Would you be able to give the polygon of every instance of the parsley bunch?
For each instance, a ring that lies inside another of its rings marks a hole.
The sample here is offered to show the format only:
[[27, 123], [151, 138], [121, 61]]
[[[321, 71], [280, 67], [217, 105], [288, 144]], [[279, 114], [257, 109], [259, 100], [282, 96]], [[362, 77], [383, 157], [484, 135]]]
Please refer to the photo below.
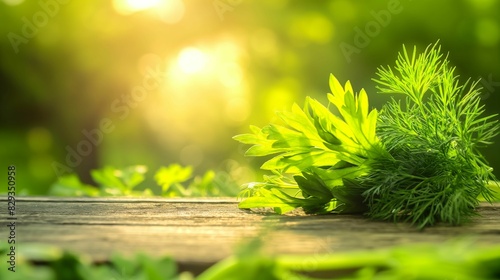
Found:
[[234, 136], [237, 141], [252, 145], [245, 154], [249, 156], [271, 156], [260, 168], [270, 171], [272, 175], [265, 176], [263, 182], [248, 183], [240, 195], [247, 197], [240, 203], [239, 208], [273, 207], [276, 213], [284, 213], [300, 207], [309, 213], [367, 213], [370, 217], [383, 220], [408, 221], [422, 228], [440, 221], [458, 226], [476, 213], [474, 209], [478, 204], [479, 195], [488, 200], [493, 196], [487, 182], [494, 180], [492, 169], [477, 149], [491, 143], [499, 128], [495, 115], [484, 116], [484, 106], [480, 102], [480, 89], [475, 82], [460, 83], [448, 61], [440, 52], [440, 48], [435, 43], [418, 56], [415, 47], [411, 56], [405, 49], [398, 56], [395, 67], [382, 67], [378, 69], [376, 82], [381, 93], [403, 94], [403, 100], [392, 99], [379, 112], [375, 109], [370, 110], [366, 92], [362, 89], [359, 93], [355, 93], [349, 81], [343, 86], [334, 76], [330, 75], [330, 86], [332, 93], [328, 94], [328, 108], [308, 96], [303, 109], [295, 104], [290, 112], [278, 112], [282, 124], [270, 124], [262, 128], [251, 126], [252, 133]]

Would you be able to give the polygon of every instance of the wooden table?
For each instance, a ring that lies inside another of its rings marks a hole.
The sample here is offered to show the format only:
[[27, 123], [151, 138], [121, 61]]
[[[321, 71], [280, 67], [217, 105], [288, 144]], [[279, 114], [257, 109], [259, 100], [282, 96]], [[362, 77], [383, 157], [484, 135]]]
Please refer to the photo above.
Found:
[[[237, 209], [237, 200], [232, 198], [217, 199], [83, 198], [18, 197], [16, 207], [17, 213], [16, 232], [18, 244], [40, 243], [54, 245], [82, 254], [87, 254], [96, 262], [106, 261], [114, 251], [128, 255], [141, 251], [154, 256], [171, 255], [178, 261], [181, 269], [198, 272], [231, 254], [237, 245], [259, 235], [267, 234], [264, 250], [271, 253], [316, 254], [387, 247], [402, 244], [423, 242], [438, 243], [461, 236], [476, 236], [479, 243], [490, 244], [500, 244], [500, 204], [482, 204], [478, 210], [480, 215], [468, 224], [458, 227], [440, 225], [420, 231], [406, 224], [398, 224], [372, 221], [361, 215], [306, 215], [298, 211], [285, 216]], [[4, 226], [8, 224], [7, 211], [0, 211], [0, 218]], [[4, 237], [8, 236], [8, 227], [2, 226], [0, 230], [0, 236]], [[5, 197], [1, 197], [2, 205], [7, 205]]]

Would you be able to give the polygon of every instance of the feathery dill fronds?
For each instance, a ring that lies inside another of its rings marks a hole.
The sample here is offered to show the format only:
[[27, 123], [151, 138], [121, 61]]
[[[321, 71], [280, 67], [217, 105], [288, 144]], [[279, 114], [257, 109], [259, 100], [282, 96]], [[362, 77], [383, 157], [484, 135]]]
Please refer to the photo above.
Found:
[[[480, 146], [491, 143], [491, 138], [497, 134], [498, 126], [495, 115], [483, 116], [484, 111], [477, 82], [460, 85], [457, 77], [446, 59], [442, 59], [439, 48], [434, 45], [415, 58], [415, 51], [411, 59], [406, 54], [398, 56], [396, 72], [389, 67], [379, 69], [377, 83], [381, 93], [401, 93], [406, 96], [403, 103], [394, 99], [384, 106], [381, 112], [377, 128], [377, 134], [391, 156], [385, 159], [381, 158], [373, 165], [371, 174], [362, 181], [370, 188], [364, 193], [370, 204], [369, 216], [380, 219], [408, 220], [421, 227], [440, 221], [456, 225], [465, 221], [475, 214], [474, 209], [479, 204], [478, 197], [481, 193], [486, 199], [491, 197], [491, 191], [487, 186], [488, 181], [493, 179], [490, 168], [478, 150]], [[416, 86], [400, 86], [414, 82]]]
[[334, 76], [330, 76], [330, 87], [333, 93], [328, 95], [329, 103], [338, 109], [340, 116], [335, 115], [314, 99], [307, 98], [303, 110], [295, 104], [291, 112], [278, 113], [285, 125], [271, 124], [263, 128], [251, 127], [253, 133], [235, 136], [236, 141], [254, 145], [246, 151], [249, 156], [274, 156], [260, 168], [274, 172], [273, 176], [265, 177], [264, 183], [251, 183], [252, 188], [245, 191], [250, 196], [240, 203], [240, 208], [273, 207], [279, 214], [300, 207], [311, 213], [340, 212], [366, 212], [370, 217], [383, 220], [408, 221], [420, 228], [440, 222], [460, 225], [476, 213], [473, 209], [479, 204], [478, 195], [490, 200], [492, 194], [488, 184], [494, 179], [491, 169], [478, 149], [491, 143], [491, 139], [498, 133], [499, 126], [495, 115], [484, 116], [485, 108], [481, 103], [479, 83], [467, 81], [462, 85], [437, 44], [429, 46], [422, 54], [417, 54], [416, 48], [410, 56], [405, 47], [399, 55], [394, 67], [380, 67], [374, 80], [380, 92], [386, 94], [402, 94], [402, 100], [391, 99], [380, 111], [368, 109], [368, 96], [363, 89], [356, 95], [348, 81], [343, 88]]

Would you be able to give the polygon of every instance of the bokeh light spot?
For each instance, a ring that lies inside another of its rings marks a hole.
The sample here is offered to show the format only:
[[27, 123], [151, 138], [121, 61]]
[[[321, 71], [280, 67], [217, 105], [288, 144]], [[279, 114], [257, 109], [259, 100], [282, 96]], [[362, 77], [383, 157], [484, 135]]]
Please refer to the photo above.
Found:
[[336, 1], [332, 1], [330, 5], [330, 9], [332, 13], [334, 16], [335, 20], [340, 21], [353, 21], [357, 17], [357, 13], [356, 4], [351, 1], [347, 0], [340, 0]]
[[332, 38], [334, 30], [333, 24], [326, 18], [320, 14], [309, 14], [296, 19], [292, 23], [292, 28], [290, 29], [291, 35], [295, 38], [299, 40], [306, 40], [314, 43], [323, 44], [330, 42]]
[[154, 7], [160, 4], [161, 0], [113, 0], [113, 5], [116, 11], [121, 14], [125, 15], [129, 14]]
[[21, 3], [25, 1], [23, 0], [3, 0], [4, 3], [8, 5], [13, 6], [21, 4]]
[[498, 1], [494, 0], [469, 0], [468, 2], [472, 4], [477, 10], [482, 10], [484, 11], [492, 8], [495, 3]]
[[207, 55], [198, 49], [193, 47], [189, 47], [182, 50], [178, 57], [178, 64], [181, 71], [187, 74], [193, 74], [202, 71], [206, 65], [207, 61]]
[[28, 145], [32, 151], [37, 152], [45, 152], [49, 150], [52, 145], [52, 136], [50, 132], [45, 128], [41, 127], [36, 127], [28, 131], [27, 138]]
[[500, 37], [500, 32], [499, 27], [497, 22], [491, 19], [482, 19], [477, 23], [476, 28], [476, 35], [478, 40], [481, 45], [486, 46], [488, 47], [497, 45], [499, 41]]
[[182, 0], [169, 0], [167, 1], [162, 1], [159, 6], [158, 4], [158, 9], [155, 10], [157, 13], [160, 19], [161, 20], [166, 23], [171, 24], [179, 22], [183, 17], [185, 13], [185, 6]]

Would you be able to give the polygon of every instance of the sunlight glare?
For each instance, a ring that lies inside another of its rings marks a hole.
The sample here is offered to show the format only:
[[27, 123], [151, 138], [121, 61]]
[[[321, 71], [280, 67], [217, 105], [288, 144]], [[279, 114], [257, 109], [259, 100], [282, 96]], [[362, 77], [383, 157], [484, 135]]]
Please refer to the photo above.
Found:
[[181, 71], [187, 74], [194, 74], [200, 72], [205, 68], [207, 61], [207, 55], [199, 49], [193, 47], [189, 47], [182, 50], [179, 55], [177, 63]]
[[13, 6], [21, 4], [21, 3], [25, 1], [23, 0], [3, 0], [4, 3], [8, 5]]
[[121, 14], [125, 15], [151, 8], [158, 6], [161, 2], [161, 0], [113, 0], [113, 5], [116, 11]]
[[183, 1], [181, 0], [171, 0], [167, 1], [162, 1], [157, 7], [155, 10], [159, 18], [159, 19], [168, 24], [173, 24], [179, 22], [183, 17], [185, 13], [185, 6]]

